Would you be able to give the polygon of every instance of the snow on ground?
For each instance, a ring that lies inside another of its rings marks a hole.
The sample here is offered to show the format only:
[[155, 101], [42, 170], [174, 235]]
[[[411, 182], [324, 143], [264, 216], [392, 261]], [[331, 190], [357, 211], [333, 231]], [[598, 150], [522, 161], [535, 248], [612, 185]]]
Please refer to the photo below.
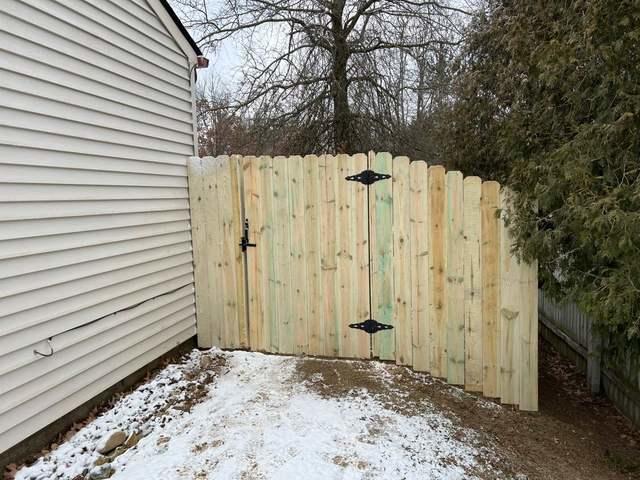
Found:
[[[16, 479], [83, 478], [101, 478], [107, 471], [115, 479], [326, 479], [474, 479], [472, 472], [478, 470], [480, 454], [471, 431], [461, 431], [446, 417], [431, 407], [419, 415], [408, 416], [388, 409], [365, 390], [343, 398], [323, 398], [295, 379], [296, 358], [245, 352], [193, 351], [185, 364], [169, 366], [150, 382], [126, 396], [67, 441], [29, 467], [18, 471]], [[224, 356], [226, 364], [217, 378], [207, 385], [206, 397], [189, 411], [169, 407], [178, 395], [187, 395], [187, 374], [207, 356]], [[94, 447], [114, 429], [123, 429], [130, 433], [137, 430], [145, 436], [106, 465], [93, 467], [100, 456]], [[384, 364], [375, 367], [384, 374]], [[157, 414], [149, 417], [149, 408]]]

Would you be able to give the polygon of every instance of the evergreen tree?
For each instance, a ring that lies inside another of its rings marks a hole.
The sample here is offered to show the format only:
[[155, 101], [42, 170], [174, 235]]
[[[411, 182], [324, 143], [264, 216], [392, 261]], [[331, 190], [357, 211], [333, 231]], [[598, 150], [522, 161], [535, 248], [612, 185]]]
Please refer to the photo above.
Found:
[[539, 258], [541, 280], [549, 291], [578, 302], [599, 324], [623, 342], [640, 337], [640, 1], [636, 0], [506, 0], [490, 2], [485, 13], [473, 20], [464, 52], [459, 61], [455, 104], [448, 112], [444, 151], [453, 164], [467, 173], [506, 181], [515, 193], [513, 207], [507, 214], [517, 238], [517, 249], [525, 259]]

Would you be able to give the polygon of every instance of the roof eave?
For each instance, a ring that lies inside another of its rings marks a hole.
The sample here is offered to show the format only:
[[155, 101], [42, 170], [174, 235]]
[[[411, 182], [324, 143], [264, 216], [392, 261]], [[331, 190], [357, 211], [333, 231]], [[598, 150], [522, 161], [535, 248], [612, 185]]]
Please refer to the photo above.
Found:
[[198, 57], [204, 55], [195, 41], [191, 36], [173, 9], [169, 4], [167, 0], [159, 0], [162, 5], [165, 9], [176, 25], [184, 37], [188, 42]]

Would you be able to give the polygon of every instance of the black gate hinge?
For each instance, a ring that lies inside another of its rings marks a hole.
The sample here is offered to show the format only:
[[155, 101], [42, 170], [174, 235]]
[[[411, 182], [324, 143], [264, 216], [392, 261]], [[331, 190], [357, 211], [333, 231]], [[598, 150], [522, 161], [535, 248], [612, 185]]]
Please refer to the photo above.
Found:
[[380, 323], [373, 319], [369, 319], [363, 322], [350, 324], [349, 327], [355, 329], [359, 329], [364, 331], [369, 334], [374, 334], [382, 330], [389, 330], [394, 328], [393, 325], [384, 324]]
[[242, 252], [246, 252], [247, 248], [250, 247], [256, 247], [256, 243], [250, 243], [249, 240], [249, 223], [248, 219], [245, 219], [245, 221], [243, 231], [243, 236], [241, 237], [241, 241], [239, 245], [241, 246]]
[[378, 181], [391, 178], [391, 175], [387, 174], [379, 173], [368, 169], [363, 171], [358, 174], [345, 177], [347, 181], [356, 181], [361, 183], [365, 185], [370, 185]]

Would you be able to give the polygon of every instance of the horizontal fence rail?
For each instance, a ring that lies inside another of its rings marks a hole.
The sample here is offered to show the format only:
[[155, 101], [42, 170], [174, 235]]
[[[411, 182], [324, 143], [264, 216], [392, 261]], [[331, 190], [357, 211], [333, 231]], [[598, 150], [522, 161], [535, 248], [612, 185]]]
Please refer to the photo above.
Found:
[[[537, 300], [537, 265], [521, 264], [512, 253], [512, 239], [499, 213], [509, 199], [498, 183], [452, 171], [384, 153], [371, 154], [276, 157], [230, 156], [190, 159], [189, 177], [195, 269], [199, 345], [249, 349], [266, 352], [352, 358], [379, 358], [411, 367], [525, 410], [537, 410], [538, 389]], [[370, 319], [389, 327], [370, 336], [349, 326]], [[383, 175], [371, 185], [346, 179], [369, 169]]]

